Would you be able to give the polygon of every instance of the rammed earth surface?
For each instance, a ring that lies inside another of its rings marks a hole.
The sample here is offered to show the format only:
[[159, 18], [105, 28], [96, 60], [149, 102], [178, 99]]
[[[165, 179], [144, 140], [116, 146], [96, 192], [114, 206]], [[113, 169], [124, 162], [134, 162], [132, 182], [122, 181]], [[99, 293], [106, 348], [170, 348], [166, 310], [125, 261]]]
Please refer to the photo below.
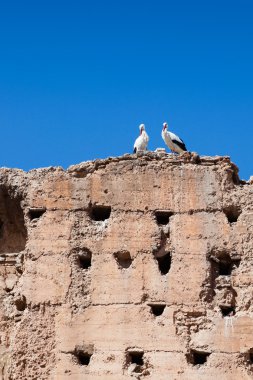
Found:
[[5, 380], [24, 379], [122, 380], [130, 378], [160, 380], [176, 379], [185, 380], [203, 379], [240, 380], [253, 378], [253, 185], [239, 180], [236, 166], [226, 157], [201, 157], [189, 153], [176, 157], [169, 154], [148, 153], [144, 155], [128, 155], [74, 165], [67, 170], [52, 167], [25, 172], [13, 169], [0, 168], [0, 210], [1, 330], [0, 377]]

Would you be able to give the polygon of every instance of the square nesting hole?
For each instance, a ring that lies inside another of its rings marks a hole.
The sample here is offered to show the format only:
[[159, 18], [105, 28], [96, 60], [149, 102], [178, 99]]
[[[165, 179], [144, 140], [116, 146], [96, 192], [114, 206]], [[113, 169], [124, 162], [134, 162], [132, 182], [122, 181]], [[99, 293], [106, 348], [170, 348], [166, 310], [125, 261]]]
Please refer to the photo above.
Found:
[[114, 257], [117, 263], [119, 268], [122, 269], [128, 269], [131, 265], [133, 261], [129, 252], [125, 250], [121, 250], [123, 251], [119, 251], [115, 253], [114, 252]]
[[131, 370], [136, 373], [141, 373], [143, 370], [144, 360], [143, 355], [144, 357], [144, 352], [143, 350], [135, 349], [128, 349], [126, 353], [126, 362], [128, 366], [132, 365], [133, 369]]
[[33, 220], [38, 219], [46, 212], [46, 208], [42, 207], [40, 208], [30, 208], [28, 212], [28, 216], [30, 220]]
[[97, 221], [104, 221], [110, 218], [111, 210], [111, 206], [106, 206], [96, 205], [92, 205], [90, 209], [90, 216], [92, 220]]
[[77, 364], [78, 364], [81, 366], [87, 366], [90, 364], [91, 356], [92, 358], [94, 348], [93, 345], [89, 345], [84, 347], [80, 346], [77, 346], [73, 352], [73, 355]]
[[187, 356], [187, 361], [193, 365], [204, 365], [207, 361], [207, 360], [211, 353], [197, 350], [191, 350], [189, 354]]
[[165, 309], [166, 305], [163, 303], [149, 303], [148, 306], [149, 304], [151, 314], [155, 316], [156, 317], [161, 316], [163, 313]]
[[219, 275], [226, 276], [230, 276], [232, 272], [232, 263], [230, 258], [228, 259], [221, 259], [218, 264], [218, 271]]
[[232, 223], [236, 223], [242, 211], [241, 211], [240, 207], [233, 205], [232, 205], [223, 209], [223, 211], [225, 214], [229, 223], [232, 224]]
[[82, 269], [87, 269], [91, 267], [92, 254], [90, 250], [86, 248], [84, 248], [78, 252], [77, 255], [77, 260], [78, 266]]
[[238, 268], [240, 264], [240, 258], [236, 258], [236, 259], [229, 257], [231, 256], [227, 253], [223, 253], [216, 258], [211, 258], [212, 271], [214, 276], [214, 277], [221, 276], [231, 276], [234, 269]]
[[233, 306], [220, 306], [220, 310], [222, 314], [223, 317], [231, 317], [235, 315], [235, 307]]
[[167, 225], [169, 222], [170, 217], [173, 215], [173, 212], [169, 211], [161, 210], [157, 210], [156, 212], [155, 210], [155, 214], [156, 220], [158, 225]]
[[158, 265], [159, 270], [161, 274], [162, 275], [166, 275], [169, 271], [171, 267], [171, 263], [172, 259], [171, 254], [170, 252], [166, 252], [165, 255], [164, 255], [160, 257], [156, 257], [156, 258]]

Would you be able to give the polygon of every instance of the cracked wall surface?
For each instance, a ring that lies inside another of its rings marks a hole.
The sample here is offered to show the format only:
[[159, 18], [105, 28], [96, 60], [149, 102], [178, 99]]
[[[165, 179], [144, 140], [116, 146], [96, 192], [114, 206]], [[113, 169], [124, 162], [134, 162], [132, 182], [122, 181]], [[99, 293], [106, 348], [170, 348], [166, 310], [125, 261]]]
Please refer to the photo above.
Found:
[[85, 162], [65, 170], [59, 167], [51, 167], [24, 172], [16, 169], [0, 168], [0, 295], [1, 299], [0, 320], [0, 380], [24, 379], [57, 380], [101, 379], [106, 380], [143, 379], [161, 380], [174, 379], [190, 380], [199, 379], [253, 379], [253, 184], [239, 179], [236, 166], [226, 157], [202, 157], [189, 153], [176, 157], [169, 154], [147, 153]]

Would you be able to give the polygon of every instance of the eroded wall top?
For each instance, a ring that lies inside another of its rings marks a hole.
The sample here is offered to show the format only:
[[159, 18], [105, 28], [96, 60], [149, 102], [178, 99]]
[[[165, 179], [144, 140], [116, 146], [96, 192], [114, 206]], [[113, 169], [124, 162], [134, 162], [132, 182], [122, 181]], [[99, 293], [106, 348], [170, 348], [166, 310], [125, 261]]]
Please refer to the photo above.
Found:
[[253, 185], [239, 180], [237, 167], [226, 157], [202, 157], [188, 153], [178, 157], [168, 154], [148, 153], [144, 155], [129, 155], [73, 165], [67, 170], [52, 167], [25, 172], [12, 169], [0, 169], [0, 222], [1, 336], [0, 366], [3, 379], [120, 379], [139, 378], [156, 379], [209, 379], [216, 375], [221, 379], [250, 379], [253, 373], [253, 307], [252, 303], [253, 257]]

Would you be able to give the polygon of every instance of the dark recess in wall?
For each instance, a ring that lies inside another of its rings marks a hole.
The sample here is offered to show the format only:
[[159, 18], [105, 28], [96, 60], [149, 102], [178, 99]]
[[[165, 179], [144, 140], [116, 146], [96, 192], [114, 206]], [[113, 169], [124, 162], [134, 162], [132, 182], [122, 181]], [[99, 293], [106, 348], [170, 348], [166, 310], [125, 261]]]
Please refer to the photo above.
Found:
[[17, 253], [23, 251], [25, 248], [27, 236], [27, 232], [24, 219], [24, 215], [23, 211], [21, 207], [21, 197], [15, 197], [10, 193], [8, 188], [2, 185], [0, 188], [0, 253]]

